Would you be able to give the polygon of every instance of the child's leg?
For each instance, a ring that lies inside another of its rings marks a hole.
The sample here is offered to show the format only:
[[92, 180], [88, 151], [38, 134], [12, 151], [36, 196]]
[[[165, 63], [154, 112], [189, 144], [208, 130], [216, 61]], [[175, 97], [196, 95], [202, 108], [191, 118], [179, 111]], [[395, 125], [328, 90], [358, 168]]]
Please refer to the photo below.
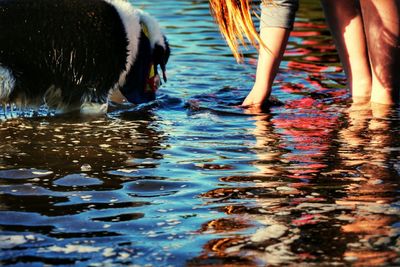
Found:
[[279, 66], [283, 56], [290, 32], [290, 30], [284, 28], [266, 27], [261, 29], [261, 34], [260, 36], [266, 47], [260, 47], [255, 83], [251, 91], [243, 102], [242, 106], [247, 106], [260, 107], [267, 101], [271, 93], [272, 84], [279, 69]]
[[400, 79], [400, 0], [361, 0], [362, 15], [364, 20], [364, 27], [367, 40], [369, 54], [372, 72], [372, 92], [371, 101], [376, 103], [385, 104], [399, 103]]
[[256, 77], [256, 81], [251, 91], [242, 104], [244, 106], [257, 108], [263, 105], [268, 99], [271, 93], [271, 88], [275, 77], [279, 69], [279, 66], [282, 59], [295, 18], [295, 15], [298, 8], [298, 0], [274, 0], [273, 3], [263, 3], [261, 17], [260, 26], [261, 30], [260, 37], [266, 47], [260, 46]]
[[370, 102], [372, 82], [370, 67], [364, 31], [363, 26], [363, 22], [359, 8], [358, 0], [321, 0], [325, 13], [327, 21], [329, 25], [336, 45], [338, 50], [341, 61], [348, 79], [348, 83], [352, 94], [353, 102]]

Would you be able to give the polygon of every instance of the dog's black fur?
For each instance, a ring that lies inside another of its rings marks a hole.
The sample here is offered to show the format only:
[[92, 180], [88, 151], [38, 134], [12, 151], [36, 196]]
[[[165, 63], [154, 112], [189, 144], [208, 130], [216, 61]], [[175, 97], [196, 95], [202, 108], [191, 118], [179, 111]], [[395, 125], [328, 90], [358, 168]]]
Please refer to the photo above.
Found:
[[[120, 90], [129, 101], [136, 104], [155, 100], [155, 92], [146, 88], [151, 66], [160, 65], [164, 73], [170, 53], [169, 45], [164, 36], [159, 34], [158, 24], [147, 14], [131, 7], [121, 12], [120, 4], [125, 7], [129, 4], [123, 0], [0, 0], [0, 103], [18, 103], [22, 105], [37, 105], [44, 104], [65, 111], [79, 109], [84, 112], [93, 112], [84, 109], [91, 105], [106, 105], [108, 96], [112, 90]], [[129, 53], [132, 47], [137, 50]], [[146, 25], [150, 20], [153, 25]], [[133, 10], [132, 14], [125, 14]]]

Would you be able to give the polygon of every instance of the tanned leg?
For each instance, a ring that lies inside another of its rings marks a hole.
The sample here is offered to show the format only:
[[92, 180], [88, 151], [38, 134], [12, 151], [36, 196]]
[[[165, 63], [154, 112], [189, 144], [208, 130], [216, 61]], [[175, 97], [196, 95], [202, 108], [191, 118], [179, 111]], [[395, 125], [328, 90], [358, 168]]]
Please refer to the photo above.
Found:
[[364, 27], [367, 41], [372, 73], [372, 91], [371, 102], [382, 104], [393, 104], [399, 102], [400, 80], [400, 0], [362, 0], [360, 3], [362, 11], [362, 15], [364, 20]]
[[245, 107], [260, 108], [268, 99], [271, 93], [271, 88], [275, 77], [279, 69], [279, 66], [283, 56], [288, 40], [290, 33], [290, 29], [275, 27], [263, 27], [260, 36], [265, 45], [260, 47], [255, 83], [251, 91], [242, 104]]
[[[323, 6], [327, 21], [330, 27], [339, 55], [346, 74], [354, 103], [368, 103], [370, 99], [372, 87], [372, 79], [363, 24], [363, 21], [357, 0], [320, 0]], [[384, 0], [376, 0], [379, 1], [386, 1]]]

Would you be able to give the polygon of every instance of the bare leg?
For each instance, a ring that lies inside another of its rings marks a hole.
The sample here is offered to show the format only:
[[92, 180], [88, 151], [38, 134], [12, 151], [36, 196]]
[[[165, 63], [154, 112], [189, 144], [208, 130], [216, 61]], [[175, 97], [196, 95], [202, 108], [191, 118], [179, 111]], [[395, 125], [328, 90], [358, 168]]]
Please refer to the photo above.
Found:
[[[331, 29], [334, 40], [338, 50], [340, 59], [344, 68], [348, 81], [354, 103], [370, 102], [372, 84], [372, 80], [367, 48], [362, 19], [357, 0], [320, 0], [323, 6], [327, 21]], [[385, 0], [376, 0], [380, 2]]]
[[364, 0], [360, 1], [364, 23], [372, 72], [372, 91], [371, 102], [383, 104], [393, 104], [399, 102], [400, 80], [400, 0]]
[[246, 107], [260, 108], [268, 99], [271, 93], [271, 88], [275, 77], [279, 69], [279, 66], [283, 56], [288, 40], [290, 30], [285, 28], [271, 27], [263, 27], [260, 35], [266, 47], [260, 47], [256, 76], [256, 81], [251, 91], [244, 101], [242, 105]]

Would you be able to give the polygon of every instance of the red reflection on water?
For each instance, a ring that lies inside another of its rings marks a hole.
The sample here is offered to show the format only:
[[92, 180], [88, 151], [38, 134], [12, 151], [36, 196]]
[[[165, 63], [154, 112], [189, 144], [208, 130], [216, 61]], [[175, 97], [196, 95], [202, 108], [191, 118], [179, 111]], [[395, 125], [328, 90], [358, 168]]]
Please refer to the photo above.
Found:
[[319, 31], [295, 31], [293, 32], [292, 32], [291, 36], [296, 37], [314, 37], [321, 34], [320, 33]]
[[[286, 108], [296, 110], [294, 114], [277, 116], [272, 120], [276, 128], [281, 134], [282, 141], [279, 146], [289, 151], [284, 156], [285, 160], [291, 161], [294, 166], [288, 169], [289, 177], [293, 178], [302, 179], [312, 178], [312, 173], [317, 173], [327, 166], [325, 163], [320, 161], [329, 149], [331, 140], [332, 131], [337, 122], [337, 118], [332, 116], [327, 116], [322, 108], [324, 104], [320, 103], [314, 99], [307, 97], [302, 99], [291, 101]], [[319, 107], [307, 113], [296, 108], [312, 108], [315, 106]]]
[[[312, 21], [302, 22], [296, 21], [294, 25], [294, 28], [298, 28], [296, 29], [302, 28], [319, 29], [326, 29], [328, 28], [327, 25], [319, 23], [316, 23]], [[316, 35], [321, 35], [321, 34], [318, 30], [318, 34]], [[311, 36], [315, 36], [313, 35], [308, 35]], [[295, 31], [296, 33], [299, 31]]]
[[303, 214], [301, 218], [293, 220], [292, 223], [294, 225], [300, 227], [298, 226], [313, 225], [318, 224], [320, 221], [320, 215]]
[[[324, 104], [311, 97], [304, 97], [304, 98], [293, 100], [289, 102], [285, 105], [286, 108], [291, 109], [304, 109], [311, 108], [315, 107], [321, 109], [324, 107]], [[308, 119], [309, 118], [300, 118], [296, 118], [296, 120], [299, 120], [299, 124], [303, 126], [307, 123]]]
[[[288, 63], [288, 67], [291, 69], [297, 69], [309, 72], [315, 72], [313, 73], [323, 72], [332, 71], [332, 67], [326, 65], [321, 63], [320, 65], [315, 63], [305, 62], [298, 62], [292, 61]], [[340, 68], [336, 68], [333, 70], [338, 71], [340, 70]]]
[[303, 84], [285, 83], [282, 83], [282, 85], [281, 90], [285, 92], [290, 94], [295, 93], [303, 92], [305, 89], [305, 85]]

